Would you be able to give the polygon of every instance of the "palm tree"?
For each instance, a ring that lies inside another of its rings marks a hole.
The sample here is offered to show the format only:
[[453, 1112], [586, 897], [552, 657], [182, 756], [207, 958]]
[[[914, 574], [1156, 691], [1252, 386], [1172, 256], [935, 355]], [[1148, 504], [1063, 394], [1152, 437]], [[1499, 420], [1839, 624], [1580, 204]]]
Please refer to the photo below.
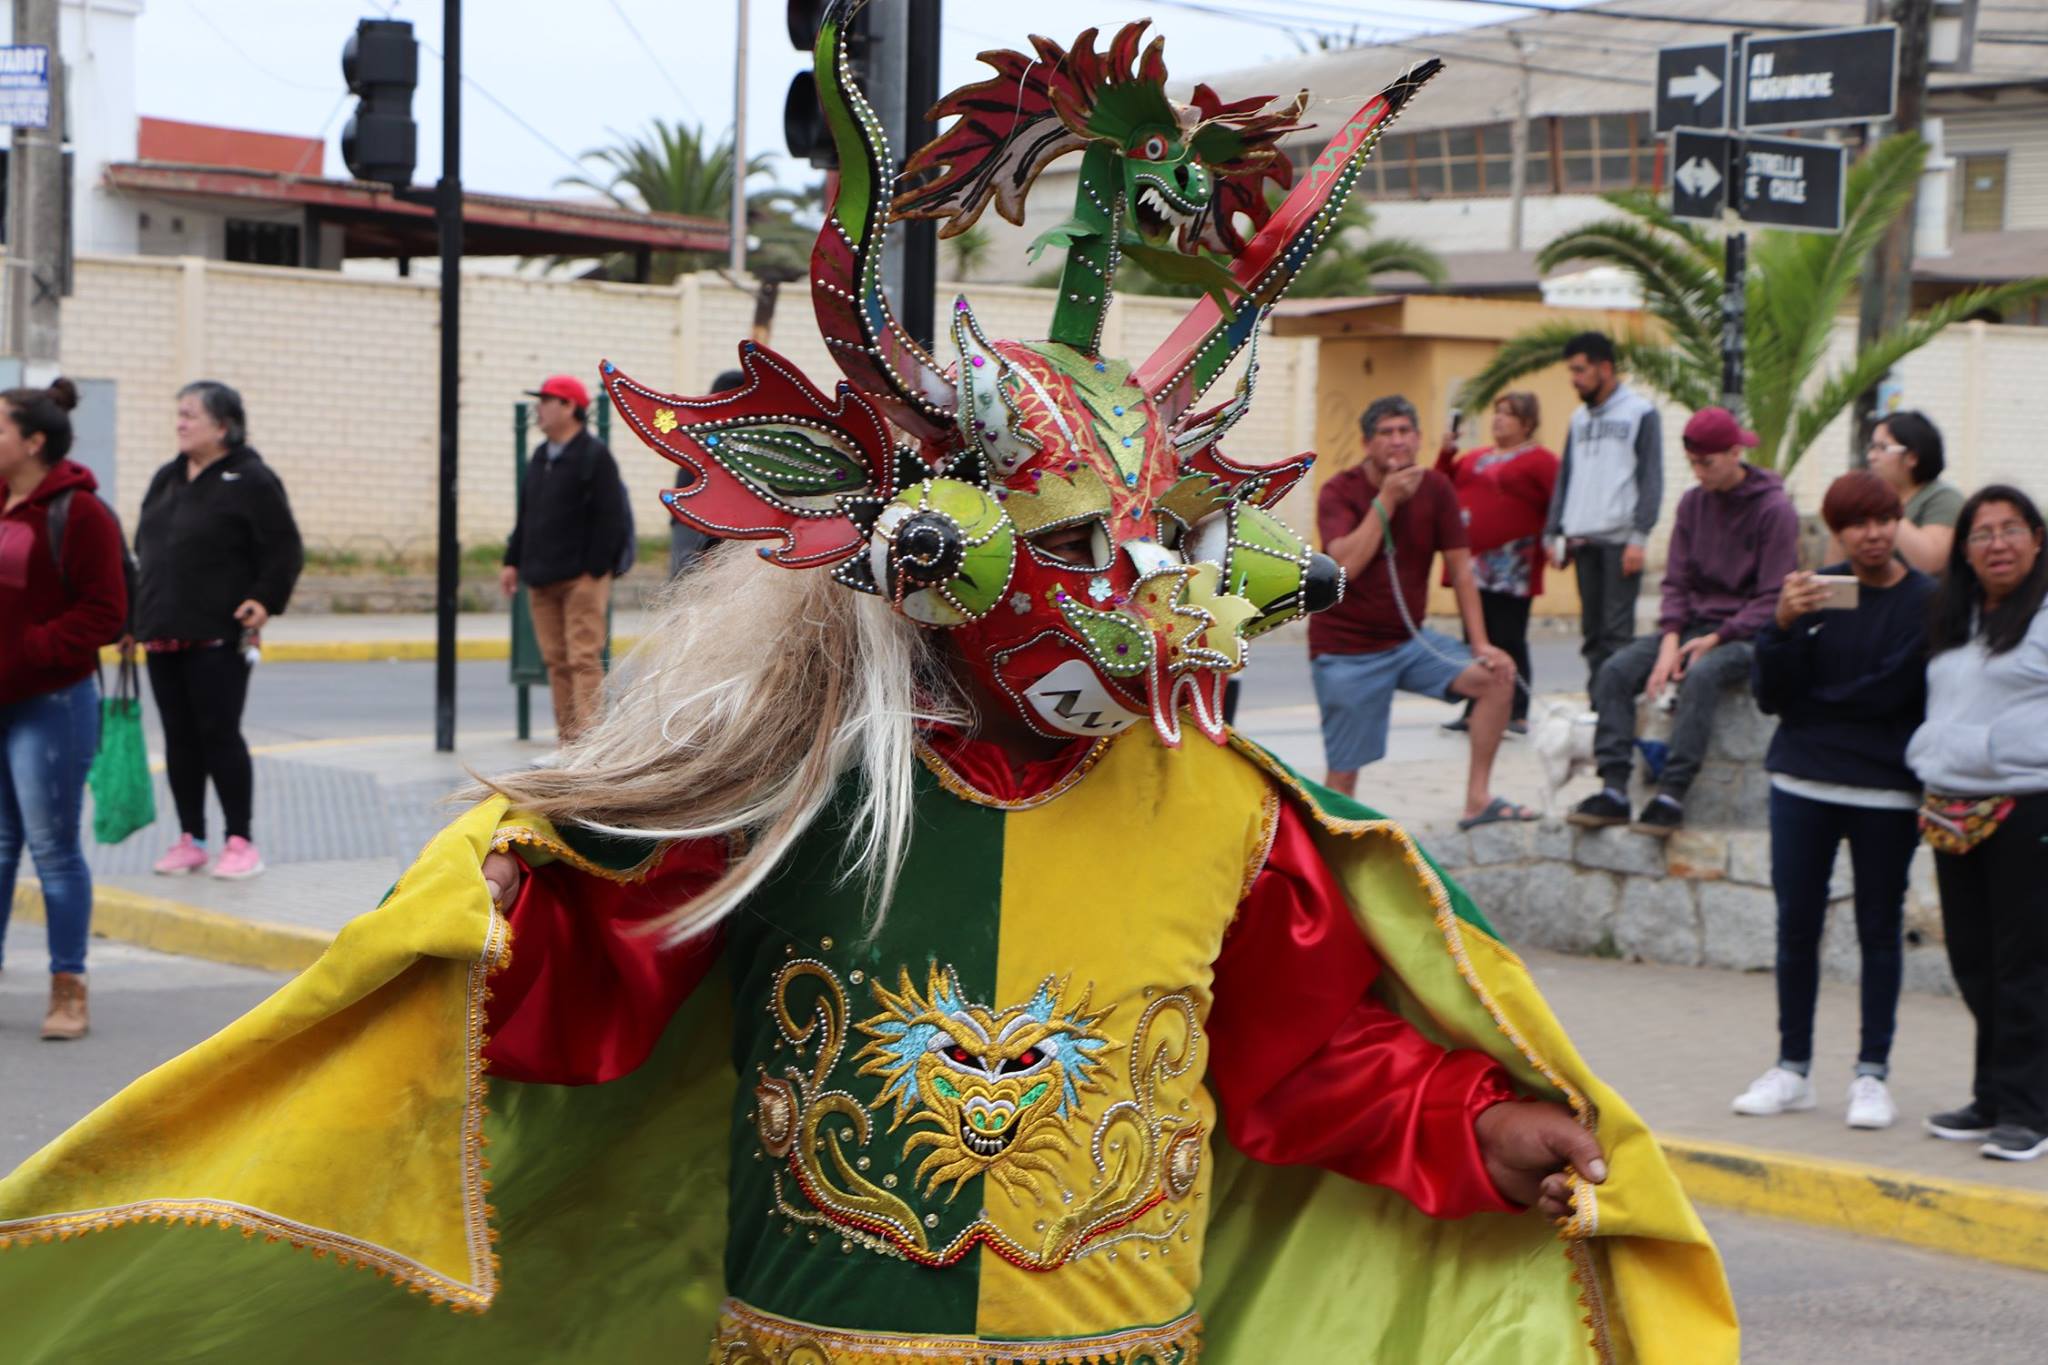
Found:
[[[1849, 173], [1843, 229], [1834, 235], [1763, 230], [1753, 239], [1743, 286], [1746, 306], [1744, 407], [1760, 441], [1753, 458], [1757, 464], [1789, 472], [1832, 420], [1899, 362], [1955, 321], [2007, 308], [2048, 292], [2048, 277], [1975, 288], [1947, 298], [1862, 347], [1849, 361], [1819, 374], [1839, 318], [1876, 246], [1894, 220], [1909, 209], [1927, 149], [1916, 135], [1881, 140]], [[1614, 338], [1619, 362], [1638, 382], [1683, 407], [1698, 408], [1720, 402], [1723, 244], [1701, 226], [1679, 219], [1648, 192], [1605, 196], [1623, 215], [1562, 234], [1538, 253], [1538, 266], [1546, 272], [1573, 261], [1618, 266], [1637, 280], [1650, 323]], [[1488, 366], [1466, 384], [1457, 401], [1468, 411], [1482, 411], [1514, 380], [1557, 363], [1565, 342], [1584, 327], [1562, 319], [1529, 329], [1507, 341]]]
[[[1372, 215], [1364, 204], [1354, 199], [1344, 205], [1319, 253], [1298, 275], [1288, 292], [1290, 297], [1354, 297], [1375, 293], [1379, 276], [1401, 272], [1417, 274], [1432, 286], [1441, 286], [1449, 276], [1442, 258], [1421, 242], [1407, 238], [1371, 236]], [[1115, 283], [1118, 291], [1196, 298], [1209, 291], [1200, 279], [1166, 279], [1150, 274], [1128, 256], [1118, 268]], [[1057, 272], [1053, 272], [1050, 282], [1057, 285]]]
[[985, 227], [976, 225], [944, 241], [950, 256], [955, 278], [962, 281], [971, 279], [975, 271], [984, 265], [990, 257], [993, 245], [992, 237]]
[[[704, 129], [654, 119], [645, 134], [619, 135], [615, 145], [586, 151], [581, 159], [592, 166], [592, 173], [566, 176], [556, 182], [558, 187], [591, 191], [628, 210], [662, 212], [724, 220], [730, 212], [734, 155], [730, 132], [712, 147]], [[688, 251], [656, 253], [651, 276], [656, 283], [670, 283], [679, 275], [716, 267], [724, 258], [719, 252]], [[631, 257], [622, 254], [605, 259], [606, 274], [631, 278]], [[768, 156], [750, 158], [746, 172], [748, 179], [771, 170]], [[763, 196], [749, 196], [749, 216], [751, 222], [755, 200]], [[763, 207], [772, 212], [775, 207], [764, 200]], [[769, 191], [768, 201], [780, 192]]]

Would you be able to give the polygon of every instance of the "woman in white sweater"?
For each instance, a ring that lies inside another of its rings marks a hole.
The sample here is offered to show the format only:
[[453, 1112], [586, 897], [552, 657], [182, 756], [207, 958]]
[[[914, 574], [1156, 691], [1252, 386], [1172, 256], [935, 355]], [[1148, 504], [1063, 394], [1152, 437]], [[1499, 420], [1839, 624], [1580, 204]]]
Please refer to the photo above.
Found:
[[1920, 828], [1934, 849], [1948, 951], [1955, 978], [1978, 1027], [1972, 1102], [1927, 1120], [1935, 1137], [1981, 1142], [1985, 1157], [2029, 1161], [2048, 1151], [2048, 889], [2048, 629], [2048, 558], [2043, 557], [2044, 519], [2028, 496], [2011, 486], [1991, 485], [1965, 502], [1931, 624], [1927, 716], [1908, 744], [1907, 761], [1927, 788]]

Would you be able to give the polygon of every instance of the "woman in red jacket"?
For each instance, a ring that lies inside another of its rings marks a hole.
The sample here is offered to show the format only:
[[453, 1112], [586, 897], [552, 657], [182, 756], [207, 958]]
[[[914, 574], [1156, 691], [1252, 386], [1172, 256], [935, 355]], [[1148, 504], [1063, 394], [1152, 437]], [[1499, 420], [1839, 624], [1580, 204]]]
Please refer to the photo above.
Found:
[[[1458, 454], [1450, 437], [1439, 455], [1437, 469], [1453, 481], [1467, 526], [1474, 572], [1489, 640], [1513, 658], [1519, 681], [1511, 713], [1510, 732], [1525, 735], [1532, 677], [1526, 634], [1533, 598], [1542, 592], [1544, 563], [1541, 536], [1560, 468], [1556, 454], [1533, 441], [1541, 418], [1536, 395], [1520, 391], [1503, 394], [1494, 404], [1491, 422], [1492, 445]], [[1464, 716], [1447, 723], [1445, 729], [1464, 731], [1470, 710]]]
[[24, 845], [33, 856], [44, 899], [52, 979], [44, 1039], [76, 1039], [89, 1028], [84, 971], [93, 887], [81, 844], [81, 814], [86, 777], [97, 746], [99, 728], [98, 649], [120, 636], [127, 609], [120, 534], [115, 518], [96, 495], [96, 480], [86, 468], [65, 458], [73, 442], [69, 412], [78, 401], [74, 385], [61, 377], [47, 389], [19, 388], [0, 393], [0, 483], [6, 494], [0, 521], [0, 700], [0, 948]]

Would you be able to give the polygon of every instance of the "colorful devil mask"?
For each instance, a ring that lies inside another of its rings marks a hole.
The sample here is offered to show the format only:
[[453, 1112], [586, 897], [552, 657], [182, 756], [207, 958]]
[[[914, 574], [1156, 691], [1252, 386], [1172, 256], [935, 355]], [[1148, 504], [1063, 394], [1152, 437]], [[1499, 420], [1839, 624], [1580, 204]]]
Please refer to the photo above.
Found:
[[[1258, 467], [1229, 460], [1218, 443], [1248, 408], [1255, 384], [1257, 326], [1318, 245], [1379, 134], [1429, 71], [1413, 73], [1354, 115], [1285, 200], [1269, 211], [1258, 189], [1291, 174], [1272, 143], [1301, 107], [1265, 114], [1266, 99], [1223, 105], [1203, 86], [1191, 108], [1167, 101], [1159, 42], [1136, 57], [1143, 24], [1128, 26], [1102, 55], [1090, 30], [1069, 51], [1035, 38], [1038, 55], [984, 54], [999, 76], [941, 102], [961, 119], [916, 159], [897, 214], [948, 217], [959, 231], [992, 199], [1008, 217], [1039, 169], [1066, 150], [1083, 150], [1081, 197], [1104, 212], [1054, 235], [1069, 256], [1051, 341], [990, 340], [963, 298], [951, 310], [948, 364], [923, 351], [895, 322], [878, 283], [891, 164], [875, 118], [846, 71], [839, 34], [864, 0], [838, 0], [821, 27], [817, 55], [821, 98], [847, 171], [814, 253], [811, 284], [822, 332], [848, 378], [831, 401], [781, 356], [750, 343], [741, 347], [742, 387], [710, 398], [678, 398], [639, 386], [605, 361], [603, 383], [637, 434], [690, 475], [663, 498], [678, 519], [716, 537], [768, 540], [761, 555], [790, 569], [828, 568], [847, 589], [882, 595], [918, 625], [949, 631], [986, 688], [1046, 736], [1105, 736], [1148, 717], [1165, 743], [1179, 743], [1183, 709], [1208, 738], [1221, 742], [1223, 681], [1243, 666], [1247, 639], [1340, 598], [1342, 573], [1267, 511], [1310, 467], [1309, 455]], [[1118, 257], [1128, 250], [1178, 251], [1226, 281], [1234, 307], [1206, 298], [1142, 367], [1096, 353]], [[1253, 348], [1233, 398], [1199, 413], [1194, 401], [1247, 345]], [[1249, 242], [1236, 234], [1234, 216], [1257, 227]], [[1228, 267], [1204, 247], [1229, 250]], [[892, 425], [917, 443], [898, 446]]]

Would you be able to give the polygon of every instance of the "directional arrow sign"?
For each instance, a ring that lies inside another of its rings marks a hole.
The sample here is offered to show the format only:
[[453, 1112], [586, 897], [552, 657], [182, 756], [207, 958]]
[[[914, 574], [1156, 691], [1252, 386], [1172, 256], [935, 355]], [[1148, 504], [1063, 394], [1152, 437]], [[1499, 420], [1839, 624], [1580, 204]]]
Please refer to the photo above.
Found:
[[1727, 200], [1726, 169], [1730, 138], [1721, 133], [1682, 128], [1675, 131], [1670, 163], [1673, 167], [1673, 212], [1676, 217], [1719, 222]]
[[1840, 232], [1844, 216], [1846, 148], [1838, 143], [1746, 135], [1740, 141], [1735, 169], [1736, 183], [1729, 188], [1737, 211], [1743, 221], [1793, 230], [1824, 232]]
[[1888, 119], [1893, 115], [1898, 64], [1898, 33], [1895, 24], [1747, 38], [1738, 124], [1741, 128], [1779, 128]]
[[1659, 49], [1655, 100], [1655, 128], [1660, 133], [1683, 127], [1706, 129], [1726, 127], [1728, 108], [1728, 57], [1726, 44], [1699, 44]]

